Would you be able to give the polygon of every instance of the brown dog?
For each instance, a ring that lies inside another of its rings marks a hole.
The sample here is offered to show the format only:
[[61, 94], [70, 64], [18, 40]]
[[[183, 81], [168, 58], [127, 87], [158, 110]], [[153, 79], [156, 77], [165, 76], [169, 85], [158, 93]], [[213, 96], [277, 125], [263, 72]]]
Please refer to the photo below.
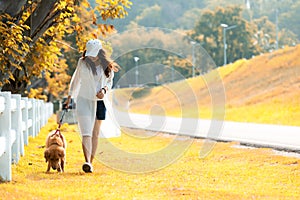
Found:
[[64, 136], [57, 130], [58, 131], [53, 131], [48, 134], [46, 141], [46, 149], [44, 153], [44, 156], [48, 164], [47, 173], [48, 171], [49, 173], [51, 166], [53, 170], [57, 170], [59, 172], [64, 172], [64, 168], [66, 153], [66, 142]]

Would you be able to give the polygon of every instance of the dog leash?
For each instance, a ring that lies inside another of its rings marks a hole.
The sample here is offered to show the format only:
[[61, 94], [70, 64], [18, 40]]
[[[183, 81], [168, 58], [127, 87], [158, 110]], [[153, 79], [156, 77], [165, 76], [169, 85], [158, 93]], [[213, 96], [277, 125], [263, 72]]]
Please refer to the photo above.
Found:
[[58, 133], [59, 133], [59, 134], [62, 139], [62, 135], [60, 131], [60, 130], [64, 116], [67, 110], [68, 109], [63, 109], [62, 116], [61, 116], [57, 130], [50, 136], [52, 136]]
[[59, 130], [62, 124], [63, 119], [66, 111], [67, 111], [67, 109], [63, 109], [62, 115], [60, 119], [58, 128]]

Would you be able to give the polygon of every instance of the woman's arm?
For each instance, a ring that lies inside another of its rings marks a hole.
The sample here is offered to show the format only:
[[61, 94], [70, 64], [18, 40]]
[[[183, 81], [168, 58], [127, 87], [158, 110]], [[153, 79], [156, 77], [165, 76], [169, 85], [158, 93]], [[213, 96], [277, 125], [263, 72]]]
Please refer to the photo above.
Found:
[[79, 59], [77, 67], [75, 71], [72, 76], [72, 78], [70, 84], [69, 93], [68, 93], [70, 96], [77, 95], [75, 94], [79, 88], [80, 80], [80, 73], [81, 65], [82, 61], [80, 60]]
[[113, 83], [114, 71], [112, 71], [110, 76], [108, 77], [106, 86], [104, 87], [106, 90], [106, 92], [112, 88]]
[[65, 108], [68, 108], [70, 101], [72, 96], [77, 95], [76, 93], [77, 93], [79, 88], [80, 82], [80, 74], [81, 62], [83, 61], [79, 60], [77, 66], [77, 67], [75, 71], [72, 76], [69, 89], [68, 96], [68, 97], [65, 103], [64, 102]]
[[113, 70], [110, 76], [110, 77], [107, 78], [105, 82], [106, 82], [106, 84], [104, 83], [103, 89], [102, 87], [101, 89], [97, 94], [96, 96], [98, 97], [96, 98], [103, 99], [105, 94], [112, 88], [114, 74]]

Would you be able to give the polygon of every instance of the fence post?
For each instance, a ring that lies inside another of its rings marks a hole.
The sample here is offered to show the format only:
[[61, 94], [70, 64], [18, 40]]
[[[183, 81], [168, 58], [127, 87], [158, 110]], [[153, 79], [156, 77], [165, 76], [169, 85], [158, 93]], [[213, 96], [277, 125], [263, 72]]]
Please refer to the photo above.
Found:
[[20, 119], [21, 117], [20, 126], [20, 140], [21, 138], [20, 154], [22, 156], [24, 156], [25, 152], [24, 148], [25, 144], [24, 139], [24, 135], [26, 127], [25, 120], [24, 122], [25, 117], [24, 119], [23, 114], [25, 111], [25, 102], [22, 98], [20, 94]]
[[41, 127], [43, 127], [46, 123], [46, 119], [45, 121], [46, 117], [46, 105], [44, 101], [45, 100], [39, 100], [41, 103]]
[[29, 99], [31, 107], [31, 108], [28, 114], [30, 119], [32, 120], [32, 125], [29, 130], [29, 135], [33, 137], [35, 137], [36, 133], [36, 124], [35, 126], [36, 120], [36, 113], [35, 115], [36, 111], [35, 112], [36, 108], [36, 103], [35, 99]]
[[22, 125], [24, 124], [23, 130], [23, 134], [24, 144], [27, 145], [28, 145], [28, 139], [29, 129], [29, 125], [28, 110], [30, 109], [29, 106], [28, 98], [26, 97], [25, 97], [20, 98], [24, 101], [24, 109], [22, 111], [22, 118], [23, 122]]
[[22, 133], [22, 127], [21, 102], [21, 95], [17, 94], [12, 94], [11, 97], [11, 101], [15, 100], [16, 105], [15, 106], [15, 110], [12, 110], [11, 121], [11, 131], [15, 131], [16, 135], [15, 141], [13, 142], [12, 149], [12, 162], [17, 164], [20, 158], [21, 147], [23, 146], [23, 139], [20, 137], [24, 134], [20, 134]]
[[52, 116], [54, 107], [53, 103], [48, 102], [47, 105], [48, 105], [48, 109], [47, 122], [45, 123], [47, 123], [49, 118]]
[[0, 92], [0, 96], [3, 96], [5, 99], [5, 109], [3, 112], [3, 116], [1, 117], [0, 124], [0, 134], [5, 137], [5, 152], [0, 157], [0, 178], [6, 181], [11, 181], [12, 179], [11, 160], [11, 136], [10, 132], [11, 122], [11, 100], [10, 102], [11, 97], [11, 93], [9, 92]]
[[35, 129], [36, 129], [35, 136], [37, 136], [39, 132], [41, 125], [40, 127], [41, 119], [40, 109], [41, 105], [40, 107], [40, 101], [36, 99], [35, 100], [36, 104], [34, 105], [36, 105], [36, 109], [35, 116], [36, 114]]

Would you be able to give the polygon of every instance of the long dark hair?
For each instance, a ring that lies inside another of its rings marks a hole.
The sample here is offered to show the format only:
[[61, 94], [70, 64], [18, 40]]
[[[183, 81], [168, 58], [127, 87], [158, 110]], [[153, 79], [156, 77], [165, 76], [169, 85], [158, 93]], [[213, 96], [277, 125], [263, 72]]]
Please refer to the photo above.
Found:
[[[118, 69], [120, 68], [119, 65], [109, 58], [106, 53], [103, 49], [100, 49], [97, 56], [99, 58], [100, 64], [102, 67], [104, 71], [105, 75], [107, 78], [110, 77], [112, 70], [113, 66], [114, 67]], [[85, 56], [86, 52], [86, 49], [83, 53], [83, 60], [85, 60], [88, 66], [92, 71], [93, 74], [97, 76], [96, 65], [89, 57]]]

